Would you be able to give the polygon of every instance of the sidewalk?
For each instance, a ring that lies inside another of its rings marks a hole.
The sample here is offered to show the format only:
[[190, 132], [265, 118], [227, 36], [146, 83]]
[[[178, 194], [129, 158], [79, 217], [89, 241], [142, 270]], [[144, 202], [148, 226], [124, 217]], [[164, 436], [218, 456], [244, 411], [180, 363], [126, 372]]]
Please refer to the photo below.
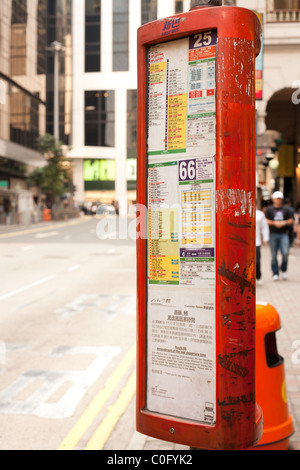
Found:
[[257, 300], [268, 302], [276, 308], [280, 316], [281, 322], [281, 330], [276, 334], [278, 353], [285, 358], [285, 366], [286, 384], [288, 396], [289, 410], [293, 418], [295, 432], [290, 441], [290, 450], [300, 450], [300, 313], [298, 298], [298, 294], [300, 294], [300, 247], [296, 246], [291, 247], [289, 259], [288, 274], [288, 280], [275, 282], [272, 280], [270, 248], [267, 246], [262, 248], [262, 273], [264, 282], [263, 286], [257, 286]]
[[[293, 418], [295, 433], [290, 439], [290, 450], [300, 450], [300, 311], [298, 297], [298, 293], [300, 296], [300, 247], [295, 246], [291, 248], [289, 260], [288, 281], [282, 281], [274, 282], [272, 279], [270, 250], [269, 246], [262, 247], [262, 262], [263, 286], [257, 286], [257, 301], [261, 301], [268, 302], [276, 308], [280, 316], [281, 322], [281, 330], [276, 334], [278, 353], [285, 358], [285, 373], [289, 407], [289, 411]], [[177, 445], [170, 443], [161, 441], [135, 433], [133, 437], [128, 450], [138, 449], [143, 450], [188, 450], [188, 447]]]

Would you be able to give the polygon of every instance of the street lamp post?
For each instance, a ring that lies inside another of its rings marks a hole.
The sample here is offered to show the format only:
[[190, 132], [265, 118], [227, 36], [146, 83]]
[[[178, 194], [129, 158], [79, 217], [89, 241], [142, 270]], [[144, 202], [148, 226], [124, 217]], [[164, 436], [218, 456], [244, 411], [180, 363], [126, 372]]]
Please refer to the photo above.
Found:
[[59, 41], [53, 41], [50, 46], [45, 49], [48, 51], [54, 53], [54, 136], [57, 141], [59, 140], [59, 54], [65, 50], [65, 48]]

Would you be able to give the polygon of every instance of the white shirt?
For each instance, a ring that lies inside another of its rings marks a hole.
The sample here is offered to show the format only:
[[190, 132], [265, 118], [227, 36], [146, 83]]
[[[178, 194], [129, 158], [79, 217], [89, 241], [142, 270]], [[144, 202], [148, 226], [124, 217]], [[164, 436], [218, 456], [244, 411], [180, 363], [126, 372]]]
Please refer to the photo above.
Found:
[[263, 212], [257, 209], [256, 212], [256, 246], [261, 246], [261, 244], [262, 240], [266, 242], [268, 242], [270, 237], [269, 232], [269, 227], [265, 216]]

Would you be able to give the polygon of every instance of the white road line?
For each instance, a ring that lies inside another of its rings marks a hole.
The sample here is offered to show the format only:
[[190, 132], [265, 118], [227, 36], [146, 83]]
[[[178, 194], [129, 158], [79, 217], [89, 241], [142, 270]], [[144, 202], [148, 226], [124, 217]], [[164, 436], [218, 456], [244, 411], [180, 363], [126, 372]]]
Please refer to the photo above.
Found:
[[52, 237], [58, 235], [58, 232], [51, 232], [49, 233], [39, 233], [35, 235], [35, 238], [41, 239], [44, 238]]
[[53, 275], [51, 276], [49, 276], [26, 286], [20, 288], [16, 290], [0, 296], [0, 301], [5, 300], [18, 294], [30, 289], [38, 286], [52, 280], [57, 276]]
[[72, 272], [80, 268], [82, 266], [79, 264], [76, 265], [69, 268], [68, 269], [69, 272]]
[[33, 246], [25, 246], [21, 248], [21, 251], [26, 252], [24, 251], [28, 251], [34, 248], [33, 247]]

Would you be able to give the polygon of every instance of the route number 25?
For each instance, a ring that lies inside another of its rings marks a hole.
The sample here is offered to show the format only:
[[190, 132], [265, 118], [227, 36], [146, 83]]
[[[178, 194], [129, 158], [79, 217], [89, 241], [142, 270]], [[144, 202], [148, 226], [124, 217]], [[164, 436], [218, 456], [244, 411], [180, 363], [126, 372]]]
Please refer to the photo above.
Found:
[[194, 35], [194, 39], [196, 39], [196, 41], [194, 45], [194, 48], [200, 47], [207, 46], [211, 45], [212, 41], [212, 32], [210, 31], [202, 33], [201, 33]]

